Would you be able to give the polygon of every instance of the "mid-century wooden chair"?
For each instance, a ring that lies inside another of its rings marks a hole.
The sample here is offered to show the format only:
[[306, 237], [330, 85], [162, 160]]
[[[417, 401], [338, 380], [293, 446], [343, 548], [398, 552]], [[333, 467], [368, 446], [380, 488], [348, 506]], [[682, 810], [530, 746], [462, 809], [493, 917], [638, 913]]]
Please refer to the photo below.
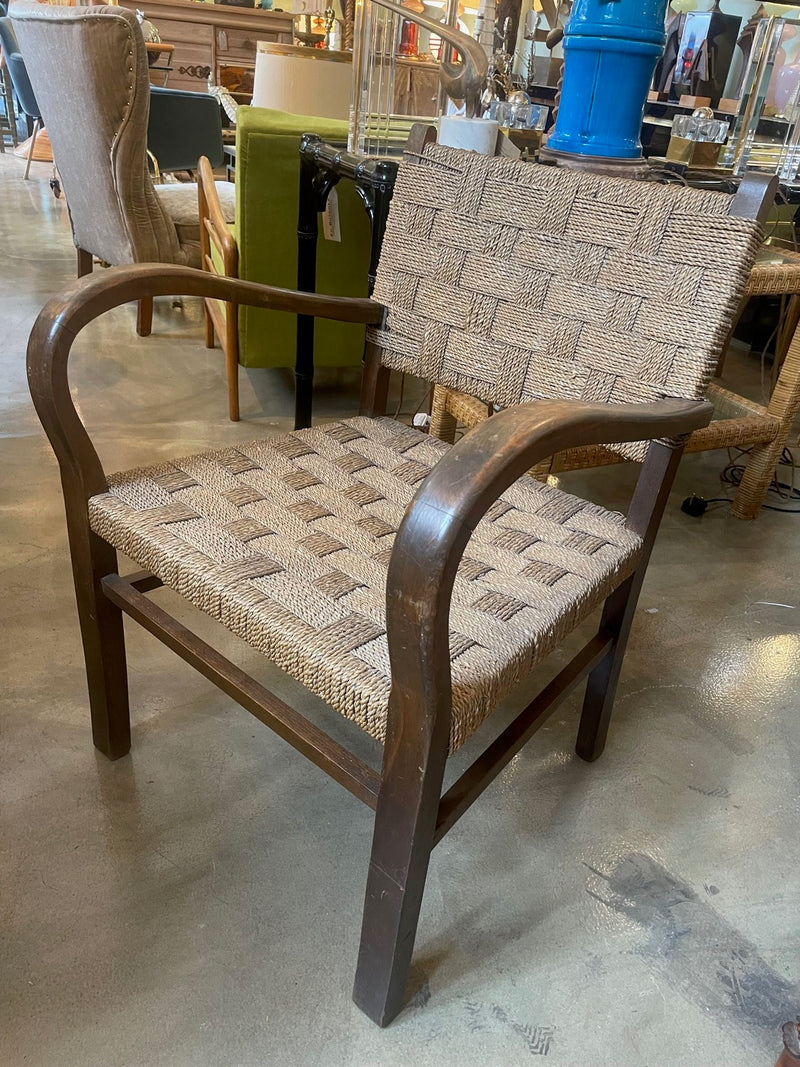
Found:
[[[77, 284], [42, 310], [29, 343], [29, 378], [37, 410], [60, 462], [88, 677], [95, 744], [113, 760], [129, 751], [130, 731], [122, 620], [127, 613], [376, 812], [354, 999], [372, 1020], [385, 1026], [402, 1005], [430, 852], [568, 693], [589, 677], [576, 743], [579, 756], [593, 761], [603, 750], [629, 629], [654, 539], [687, 434], [708, 421], [711, 408], [702, 398], [759, 244], [767, 179], [749, 178], [737, 197], [605, 178], [430, 146], [400, 167], [374, 300], [302, 294], [163, 265], [120, 268]], [[178, 293], [370, 325], [360, 416], [107, 477], [75, 410], [67, 379], [67, 361], [75, 337], [86, 324], [125, 301]], [[227, 660], [144, 594], [164, 584], [237, 634], [385, 745], [382, 768], [371, 768]], [[391, 368], [467, 391], [504, 408], [452, 447], [382, 416]], [[644, 462], [627, 518], [524, 476], [535, 463], [561, 449], [602, 443]], [[600, 628], [576, 656], [441, 796], [446, 761], [548, 652], [603, 602]], [[117, 549], [145, 569], [127, 577], [118, 575]]]

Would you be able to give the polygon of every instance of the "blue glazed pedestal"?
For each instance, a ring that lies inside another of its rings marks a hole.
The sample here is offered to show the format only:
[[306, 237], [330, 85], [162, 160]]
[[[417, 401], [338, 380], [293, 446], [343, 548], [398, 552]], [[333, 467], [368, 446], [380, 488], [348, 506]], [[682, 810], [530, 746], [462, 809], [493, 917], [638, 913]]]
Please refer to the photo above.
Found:
[[564, 37], [565, 66], [562, 92], [556, 124], [541, 155], [556, 162], [596, 169], [628, 171], [644, 165], [640, 135], [644, 109], [655, 66], [664, 49], [667, 0], [576, 0]]

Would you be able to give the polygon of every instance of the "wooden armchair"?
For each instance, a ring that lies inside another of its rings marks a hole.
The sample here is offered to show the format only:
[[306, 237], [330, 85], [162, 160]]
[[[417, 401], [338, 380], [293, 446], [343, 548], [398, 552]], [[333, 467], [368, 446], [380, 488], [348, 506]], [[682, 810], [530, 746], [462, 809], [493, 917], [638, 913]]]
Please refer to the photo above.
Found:
[[[96, 746], [112, 760], [124, 756], [131, 744], [122, 614], [133, 618], [377, 813], [353, 999], [380, 1026], [390, 1022], [402, 1005], [430, 852], [571, 690], [589, 678], [576, 742], [579, 756], [592, 761], [602, 753], [632, 617], [686, 434], [707, 423], [712, 409], [701, 397], [759, 244], [765, 179], [750, 177], [736, 199], [678, 188], [605, 179], [434, 147], [400, 167], [374, 300], [301, 294], [171, 266], [127, 267], [79, 283], [44, 308], [32, 332], [28, 359], [32, 395], [61, 467]], [[360, 416], [107, 477], [75, 410], [66, 375], [73, 339], [87, 323], [127, 300], [177, 293], [370, 325]], [[244, 639], [384, 745], [382, 768], [369, 766], [235, 666], [145, 595], [164, 584]], [[422, 375], [507, 406], [452, 447], [383, 416], [390, 368]], [[557, 450], [603, 443], [644, 462], [627, 519], [522, 474]], [[602, 603], [597, 633], [442, 796], [445, 763], [548, 652]], [[120, 577], [116, 550], [134, 559], [143, 571]], [[548, 396], [531, 397], [531, 382], [547, 382]], [[584, 348], [574, 343], [588, 322]]]

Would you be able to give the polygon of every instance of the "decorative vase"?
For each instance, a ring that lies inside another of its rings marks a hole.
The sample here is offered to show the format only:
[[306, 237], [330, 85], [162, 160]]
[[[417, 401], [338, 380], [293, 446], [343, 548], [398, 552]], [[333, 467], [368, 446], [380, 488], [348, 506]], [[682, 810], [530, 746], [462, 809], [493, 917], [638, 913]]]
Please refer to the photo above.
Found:
[[640, 133], [645, 104], [656, 64], [665, 46], [665, 24], [668, 0], [576, 0], [564, 36], [565, 64], [563, 86], [557, 121], [548, 141], [546, 154], [605, 158], [619, 163], [642, 163]]

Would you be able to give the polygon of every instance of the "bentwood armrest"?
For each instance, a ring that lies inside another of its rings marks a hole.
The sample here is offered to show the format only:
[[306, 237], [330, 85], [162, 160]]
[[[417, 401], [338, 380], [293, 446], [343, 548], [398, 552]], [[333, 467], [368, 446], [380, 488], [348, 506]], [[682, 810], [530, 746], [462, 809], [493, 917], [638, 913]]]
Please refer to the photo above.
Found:
[[541, 401], [522, 404], [502, 410], [470, 431], [440, 460], [420, 487], [407, 513], [396, 544], [402, 546], [406, 538], [405, 527], [419, 524], [417, 513], [432, 511], [440, 516], [438, 524], [441, 529], [460, 526], [471, 532], [486, 510], [518, 478], [538, 462], [564, 449], [594, 445], [680, 437], [708, 424], [714, 410], [708, 401], [663, 400], [644, 404], [592, 404], [580, 401]]
[[[442, 671], [449, 683], [449, 618], [451, 593], [458, 565], [475, 526], [508, 487], [538, 462], [566, 448], [682, 436], [709, 423], [713, 406], [704, 401], [665, 400], [646, 404], [598, 405], [575, 401], [550, 401], [529, 403], [502, 410], [468, 433], [440, 460], [421, 485], [397, 533], [387, 577], [387, 633], [394, 678], [404, 679], [393, 691], [389, 738], [402, 720], [428, 724], [426, 728], [449, 728], [450, 707], [420, 707], [415, 694], [431, 690], [429, 672]], [[449, 684], [435, 688], [438, 693], [449, 693]], [[638, 515], [636, 525], [646, 527], [648, 516], [641, 522]]]
[[47, 303], [37, 318], [28, 344], [27, 365], [29, 385], [35, 408], [62, 467], [62, 478], [76, 477], [86, 498], [106, 488], [105, 476], [94, 448], [77, 413], [70, 393], [67, 370], [70, 351], [75, 337], [87, 324], [106, 312], [125, 303], [149, 297], [178, 295], [206, 297], [274, 310], [347, 322], [377, 324], [383, 320], [384, 308], [374, 300], [305, 293], [217, 276], [195, 269], [163, 264], [146, 264], [107, 269], [103, 274], [80, 279]]

